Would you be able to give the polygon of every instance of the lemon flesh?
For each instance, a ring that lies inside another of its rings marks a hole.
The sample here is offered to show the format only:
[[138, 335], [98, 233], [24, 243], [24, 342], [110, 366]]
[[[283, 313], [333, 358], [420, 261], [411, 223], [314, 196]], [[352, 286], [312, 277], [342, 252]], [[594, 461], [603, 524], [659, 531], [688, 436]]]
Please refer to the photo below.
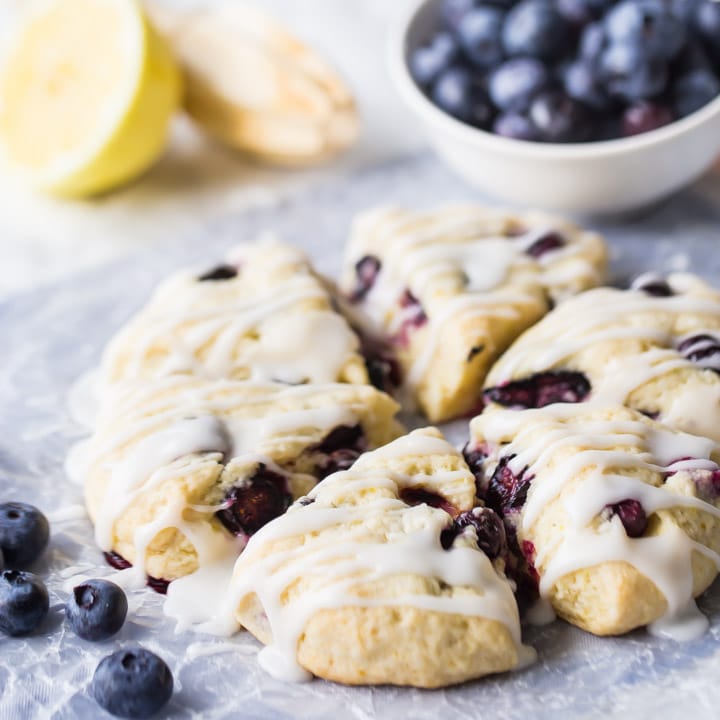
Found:
[[170, 119], [180, 100], [180, 74], [166, 44], [150, 26], [135, 0], [53, 0], [44, 3], [30, 16], [12, 48], [0, 80], [0, 150], [6, 162], [22, 174], [31, 185], [60, 195], [85, 196], [109, 190], [134, 178], [154, 162], [165, 146]]

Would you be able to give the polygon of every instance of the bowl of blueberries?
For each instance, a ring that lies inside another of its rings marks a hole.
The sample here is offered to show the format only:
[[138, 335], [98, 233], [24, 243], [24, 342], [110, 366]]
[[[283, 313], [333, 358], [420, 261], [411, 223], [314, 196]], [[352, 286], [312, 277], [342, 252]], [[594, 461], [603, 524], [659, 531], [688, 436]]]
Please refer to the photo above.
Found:
[[581, 215], [625, 212], [654, 205], [701, 176], [720, 154], [720, 0], [421, 0], [413, 2], [393, 33], [390, 49], [391, 73], [404, 100], [425, 126], [430, 142], [449, 165], [480, 190], [516, 206], [532, 205]]

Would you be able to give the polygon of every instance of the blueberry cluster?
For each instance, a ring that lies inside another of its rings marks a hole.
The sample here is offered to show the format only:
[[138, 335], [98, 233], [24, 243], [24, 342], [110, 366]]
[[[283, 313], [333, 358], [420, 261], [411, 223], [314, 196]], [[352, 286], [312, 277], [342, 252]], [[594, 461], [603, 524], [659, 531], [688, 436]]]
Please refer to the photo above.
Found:
[[512, 139], [557, 143], [599, 141], [651, 131], [698, 110], [720, 94], [720, 3], [713, 0], [443, 0], [440, 6], [443, 25], [408, 59], [413, 77], [437, 106], [465, 123]]
[[[27, 636], [39, 628], [49, 613], [49, 594], [44, 582], [39, 576], [25, 570], [40, 559], [48, 545], [50, 534], [47, 518], [35, 507], [25, 503], [8, 502], [0, 504], [0, 633], [12, 637]], [[93, 679], [91, 691], [99, 705], [115, 716], [126, 718], [148, 718], [167, 703], [173, 692], [173, 679], [170, 670], [162, 659], [141, 647], [117, 651], [100, 662]], [[100, 579], [90, 579], [74, 588], [65, 605], [66, 622], [75, 634], [87, 641], [103, 641], [113, 636], [123, 627], [128, 611], [127, 597], [122, 589], [112, 582]]]

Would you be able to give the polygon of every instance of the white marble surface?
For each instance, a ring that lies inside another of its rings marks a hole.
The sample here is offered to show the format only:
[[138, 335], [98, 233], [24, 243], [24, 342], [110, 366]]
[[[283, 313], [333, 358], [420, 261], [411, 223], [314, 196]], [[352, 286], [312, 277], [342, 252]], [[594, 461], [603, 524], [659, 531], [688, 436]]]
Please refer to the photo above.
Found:
[[[150, 248], [173, 237], [190, 235], [217, 216], [279, 201], [284, 194], [323, 180], [338, 178], [339, 183], [348, 172], [415, 150], [422, 145], [422, 138], [413, 120], [393, 93], [384, 68], [385, 33], [393, 17], [405, 0], [363, 0], [359, 2], [328, 0], [259, 0], [255, 3], [277, 14], [299, 35], [325, 54], [344, 74], [358, 98], [363, 124], [362, 138], [352, 150], [325, 167], [299, 171], [255, 167], [236, 154], [206, 140], [182, 116], [175, 121], [171, 144], [158, 165], [134, 184], [108, 196], [88, 202], [66, 202], [33, 195], [16, 186], [11, 177], [0, 174], [0, 298], [67, 276], [81, 269], [107, 262], [141, 248]], [[8, 36], [27, 0], [0, 0], [0, 38]], [[151, 0], [189, 5], [238, 0]]]

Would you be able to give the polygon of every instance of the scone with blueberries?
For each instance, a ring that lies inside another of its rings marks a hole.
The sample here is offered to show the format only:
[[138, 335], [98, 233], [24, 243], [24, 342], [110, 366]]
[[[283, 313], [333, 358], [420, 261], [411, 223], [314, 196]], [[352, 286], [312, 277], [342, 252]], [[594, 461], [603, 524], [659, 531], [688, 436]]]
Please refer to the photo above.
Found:
[[617, 635], [648, 624], [652, 632], [681, 639], [700, 635], [708, 624], [695, 605], [694, 598], [706, 590], [718, 574], [720, 545], [720, 447], [712, 440], [678, 432], [621, 405], [585, 404], [556, 404], [533, 410], [490, 409], [472, 421], [470, 439], [465, 455], [478, 480], [479, 496], [504, 519], [510, 551], [516, 555], [515, 577], [526, 594], [534, 588], [566, 620], [597, 635]]
[[122, 567], [132, 564], [138, 577], [169, 581], [196, 571], [198, 567], [236, 557], [249, 537], [271, 519], [283, 513], [295, 498], [305, 494], [324, 476], [349, 466], [362, 452], [385, 444], [402, 432], [394, 417], [398, 407], [394, 400], [369, 385], [325, 384], [295, 386], [226, 380], [210, 381], [186, 375], [171, 376], [124, 386], [112, 405], [106, 406], [93, 435], [73, 452], [69, 465], [74, 474], [84, 482], [87, 508], [95, 526], [96, 540], [112, 564]]
[[417, 430], [358, 459], [351, 469], [328, 477], [285, 513], [254, 535], [236, 565], [231, 591], [238, 621], [267, 646], [260, 654], [260, 664], [279, 677], [295, 680], [312, 675], [347, 684], [391, 684], [433, 688], [513, 669], [533, 654], [521, 644], [518, 611], [511, 586], [502, 573], [503, 528], [495, 513], [476, 506], [475, 480], [461, 456], [435, 429]]
[[720, 292], [693, 274], [677, 273], [664, 278], [650, 274], [639, 277], [629, 290], [597, 288], [567, 300], [518, 338], [488, 373], [484, 395], [487, 404], [516, 408], [532, 408], [558, 402], [579, 402], [594, 400], [626, 405], [674, 428], [720, 440]]
[[231, 252], [226, 263], [199, 274], [190, 270], [180, 271], [164, 281], [156, 290], [147, 305], [121, 329], [107, 347], [102, 362], [100, 382], [102, 388], [124, 381], [183, 373], [214, 379], [274, 381], [292, 384], [341, 382], [366, 383], [368, 379], [364, 361], [358, 350], [358, 339], [343, 317], [333, 309], [333, 303], [323, 281], [313, 270], [306, 256], [297, 248], [270, 239], [266, 241], [240, 245]]
[[399, 386], [404, 399], [413, 400], [433, 423], [475, 412], [482, 400], [482, 384], [489, 367], [520, 333], [540, 319], [555, 302], [602, 282], [606, 261], [606, 249], [602, 238], [558, 218], [535, 213], [518, 214], [470, 205], [456, 205], [418, 213], [394, 208], [366, 212], [355, 221], [346, 252], [341, 289], [349, 302], [351, 322], [361, 331], [373, 381], [386, 389]]

